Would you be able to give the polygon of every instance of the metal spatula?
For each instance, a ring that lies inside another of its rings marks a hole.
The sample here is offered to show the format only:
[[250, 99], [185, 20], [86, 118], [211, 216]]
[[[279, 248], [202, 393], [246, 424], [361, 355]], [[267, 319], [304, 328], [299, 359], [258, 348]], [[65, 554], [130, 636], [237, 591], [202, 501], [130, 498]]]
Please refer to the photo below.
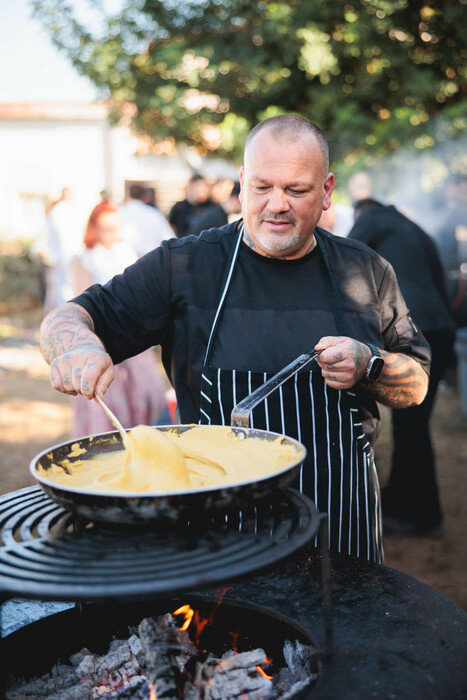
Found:
[[294, 360], [261, 386], [259, 387], [236, 405], [231, 414], [231, 425], [238, 427], [249, 427], [250, 423], [250, 415], [253, 408], [272, 393], [276, 389], [301, 369], [318, 357], [321, 351], [317, 352], [303, 354]]

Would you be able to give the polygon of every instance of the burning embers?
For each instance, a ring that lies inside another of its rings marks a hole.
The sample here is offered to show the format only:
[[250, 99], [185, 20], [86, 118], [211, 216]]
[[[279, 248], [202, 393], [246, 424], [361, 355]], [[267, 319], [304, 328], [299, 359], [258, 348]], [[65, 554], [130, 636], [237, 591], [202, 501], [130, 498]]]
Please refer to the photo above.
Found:
[[[69, 664], [58, 664], [46, 675], [27, 682], [11, 682], [7, 691], [8, 700], [33, 700], [45, 698], [49, 700], [95, 700], [102, 697], [111, 700], [135, 699], [144, 700], [283, 700], [295, 698], [306, 688], [310, 688], [317, 678], [316, 669], [310, 660], [312, 647], [297, 640], [286, 639], [281, 625], [279, 648], [275, 639], [274, 658], [269, 658], [263, 648], [249, 648], [249, 639], [258, 640], [258, 627], [262, 619], [270, 615], [248, 614], [254, 628], [246, 630], [235, 625], [236, 612], [243, 609], [222, 604], [218, 601], [211, 613], [205, 616], [187, 604], [172, 612], [143, 619], [137, 628], [129, 628], [130, 638], [113, 640], [105, 654], [99, 655], [84, 649], [70, 657]], [[269, 652], [271, 634], [269, 619], [264, 634], [265, 645]], [[229, 609], [229, 624], [225, 624], [225, 614], [216, 614], [220, 605], [222, 611]]]

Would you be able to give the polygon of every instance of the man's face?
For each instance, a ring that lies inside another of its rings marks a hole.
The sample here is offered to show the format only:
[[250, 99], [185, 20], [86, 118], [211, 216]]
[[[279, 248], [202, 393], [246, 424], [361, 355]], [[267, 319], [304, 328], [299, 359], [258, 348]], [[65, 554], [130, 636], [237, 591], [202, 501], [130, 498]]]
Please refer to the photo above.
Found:
[[265, 128], [256, 135], [245, 153], [245, 163], [240, 172], [242, 212], [247, 234], [253, 241], [255, 250], [262, 254], [277, 257], [297, 258], [307, 253], [313, 240], [313, 231], [323, 211], [329, 209], [334, 182], [334, 176], [325, 172], [324, 160], [316, 138], [311, 134], [306, 134], [295, 140], [276, 140], [270, 129]]

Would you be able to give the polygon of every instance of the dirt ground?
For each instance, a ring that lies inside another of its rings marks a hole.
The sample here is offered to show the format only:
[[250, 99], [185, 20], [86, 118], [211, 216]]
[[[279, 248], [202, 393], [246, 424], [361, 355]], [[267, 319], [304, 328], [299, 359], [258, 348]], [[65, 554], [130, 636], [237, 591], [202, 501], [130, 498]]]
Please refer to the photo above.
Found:
[[[30, 460], [40, 451], [67, 439], [71, 421], [71, 398], [53, 391], [48, 382], [48, 369], [39, 352], [37, 343], [39, 316], [37, 311], [16, 318], [0, 317], [0, 494], [32, 485], [34, 481], [28, 470]], [[442, 503], [445, 515], [445, 534], [442, 538], [397, 537], [385, 537], [386, 565], [406, 573], [428, 584], [467, 610], [467, 561], [465, 540], [467, 517], [467, 479], [465, 473], [467, 462], [467, 419], [463, 415], [453, 373], [441, 387], [432, 420], [432, 433], [438, 460], [438, 476]], [[381, 464], [380, 477], [382, 481], [386, 478], [390, 452], [389, 413], [383, 408], [383, 431], [377, 447], [377, 455]]]

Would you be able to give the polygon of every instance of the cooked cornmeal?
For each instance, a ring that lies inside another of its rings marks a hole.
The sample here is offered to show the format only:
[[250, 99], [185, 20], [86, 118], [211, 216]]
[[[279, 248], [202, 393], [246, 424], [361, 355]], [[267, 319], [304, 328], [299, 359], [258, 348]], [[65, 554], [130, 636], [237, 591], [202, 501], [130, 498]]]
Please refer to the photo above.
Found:
[[38, 474], [56, 483], [93, 491], [157, 492], [182, 491], [212, 486], [222, 486], [256, 480], [282, 470], [302, 460], [300, 448], [285, 442], [283, 436], [271, 441], [242, 433], [236, 433], [228, 426], [197, 426], [185, 431], [161, 431], [154, 427], [139, 425], [128, 433], [128, 443], [126, 449], [103, 453], [87, 458], [83, 457], [86, 450], [77, 443], [73, 444], [68, 458], [45, 469], [39, 464]]

